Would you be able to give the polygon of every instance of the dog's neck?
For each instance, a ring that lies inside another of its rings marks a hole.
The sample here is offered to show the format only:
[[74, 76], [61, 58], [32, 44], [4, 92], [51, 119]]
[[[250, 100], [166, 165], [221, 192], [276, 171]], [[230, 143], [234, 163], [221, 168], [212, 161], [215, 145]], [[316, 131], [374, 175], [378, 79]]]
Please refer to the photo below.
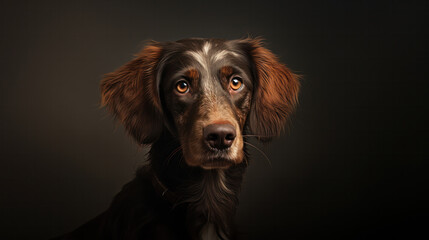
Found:
[[220, 234], [227, 232], [233, 218], [238, 202], [238, 195], [242, 181], [242, 177], [246, 167], [246, 161], [226, 169], [219, 169], [205, 170], [199, 167], [191, 167], [187, 166], [183, 157], [180, 144], [178, 140], [169, 134], [165, 134], [152, 145], [149, 155], [152, 170], [158, 182], [154, 182], [154, 187], [159, 189], [158, 194], [164, 195], [163, 198], [170, 202], [173, 208], [180, 205], [186, 205], [187, 217], [191, 224], [201, 229], [206, 224], [213, 224]]

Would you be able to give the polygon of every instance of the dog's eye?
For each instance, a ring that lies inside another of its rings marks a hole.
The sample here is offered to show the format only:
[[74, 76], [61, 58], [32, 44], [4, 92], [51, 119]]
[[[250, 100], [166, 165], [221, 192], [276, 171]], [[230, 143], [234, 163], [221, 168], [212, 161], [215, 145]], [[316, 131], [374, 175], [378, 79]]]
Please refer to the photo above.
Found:
[[241, 87], [243, 83], [241, 78], [237, 77], [233, 77], [230, 82], [230, 88], [235, 91], [239, 90]]
[[189, 91], [189, 86], [187, 82], [182, 80], [183, 81], [179, 81], [176, 85], [176, 90], [180, 93], [185, 93]]

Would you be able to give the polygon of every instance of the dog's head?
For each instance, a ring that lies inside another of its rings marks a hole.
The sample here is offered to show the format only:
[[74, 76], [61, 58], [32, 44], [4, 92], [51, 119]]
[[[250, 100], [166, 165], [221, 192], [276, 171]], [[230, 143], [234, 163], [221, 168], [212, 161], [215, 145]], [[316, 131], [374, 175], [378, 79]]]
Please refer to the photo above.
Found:
[[102, 101], [124, 125], [128, 132], [141, 144], [150, 144], [157, 140], [164, 131], [168, 131], [180, 141], [185, 161], [189, 166], [199, 166], [206, 169], [217, 168], [224, 168], [243, 162], [243, 132], [249, 129], [251, 134], [265, 141], [281, 132], [297, 101], [299, 84], [296, 78], [270, 51], [263, 47], [260, 40], [254, 39], [233, 40], [229, 41], [216, 39], [187, 39], [174, 42], [150, 43], [131, 61], [105, 77], [101, 83]]

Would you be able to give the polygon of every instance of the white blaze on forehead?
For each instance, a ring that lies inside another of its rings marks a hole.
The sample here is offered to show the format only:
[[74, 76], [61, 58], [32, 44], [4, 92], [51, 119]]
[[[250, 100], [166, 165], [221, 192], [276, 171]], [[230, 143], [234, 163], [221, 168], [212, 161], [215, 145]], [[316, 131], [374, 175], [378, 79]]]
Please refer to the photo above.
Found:
[[205, 42], [202, 47], [201, 50], [195, 51], [188, 51], [185, 53], [191, 56], [206, 69], [208, 70], [209, 65], [211, 60], [212, 61], [218, 61], [225, 58], [228, 54], [230, 54], [237, 57], [240, 56], [236, 53], [231, 51], [225, 50], [221, 50], [209, 55], [209, 53], [212, 49], [212, 44], [209, 42]]
[[230, 51], [222, 50], [218, 52], [216, 52], [213, 56], [213, 60], [216, 61], [223, 59], [229, 52]]
[[[214, 53], [213, 45], [209, 42], [205, 42], [200, 50], [194, 51], [187, 51], [186, 54], [190, 56], [196, 60], [203, 68], [206, 72], [202, 74], [207, 74], [207, 76], [209, 76], [213, 73], [210, 72], [210, 64], [217, 61], [224, 59], [230, 54], [234, 56], [239, 57], [239, 54], [236, 53], [225, 49], [216, 51]], [[211, 91], [212, 85], [210, 82], [206, 80], [207, 81], [202, 81], [203, 88], [207, 91]], [[210, 54], [208, 53], [211, 52]]]
[[203, 47], [203, 53], [206, 55], [208, 55], [208, 53], [211, 47], [211, 44], [208, 42], [206, 42]]
[[188, 51], [185, 53], [191, 56], [198, 62], [207, 70], [208, 70], [209, 60], [209, 55], [208, 55], [210, 48], [211, 50], [211, 45], [209, 42], [205, 42], [202, 48], [202, 50], [198, 51]]
[[191, 56], [205, 68], [207, 68], [207, 61], [206, 57], [202, 54], [201, 53], [200, 51], [187, 51], [186, 53]]
[[213, 60], [216, 61], [218, 61], [225, 58], [228, 54], [230, 54], [236, 57], [239, 57], [239, 54], [236, 53], [231, 51], [226, 50], [222, 50], [217, 52], [213, 55]]

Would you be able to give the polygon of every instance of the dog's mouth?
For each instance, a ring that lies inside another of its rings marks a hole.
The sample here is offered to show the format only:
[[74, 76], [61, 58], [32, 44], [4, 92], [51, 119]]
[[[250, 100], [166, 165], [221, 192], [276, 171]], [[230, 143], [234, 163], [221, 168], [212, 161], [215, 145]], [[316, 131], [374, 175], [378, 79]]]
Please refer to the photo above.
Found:
[[184, 160], [188, 166], [193, 167], [198, 167], [202, 168], [206, 170], [211, 169], [227, 169], [234, 165], [240, 164], [244, 158], [244, 153], [242, 143], [242, 139], [239, 135], [233, 142], [233, 143], [226, 146], [221, 146], [214, 144], [210, 144], [207, 140], [196, 137], [190, 138], [198, 140], [191, 141], [185, 138], [181, 141], [183, 143], [182, 147]]
[[201, 167], [204, 169], [208, 170], [213, 169], [226, 169], [235, 163], [231, 160], [226, 158], [208, 158], [201, 163]]

